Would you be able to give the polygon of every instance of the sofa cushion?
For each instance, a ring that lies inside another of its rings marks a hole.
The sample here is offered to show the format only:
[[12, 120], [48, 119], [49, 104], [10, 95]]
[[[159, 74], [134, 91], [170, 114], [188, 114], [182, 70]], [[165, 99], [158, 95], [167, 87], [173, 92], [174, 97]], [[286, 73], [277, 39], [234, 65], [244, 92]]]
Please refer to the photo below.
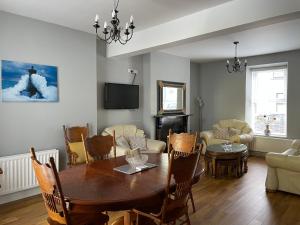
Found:
[[137, 148], [141, 150], [146, 150], [147, 148], [146, 138], [144, 137], [133, 136], [129, 136], [128, 138], [127, 136], [127, 139], [131, 149], [135, 149]]
[[76, 163], [85, 163], [86, 161], [85, 149], [84, 148], [83, 142], [72, 142], [74, 143], [69, 142], [68, 144], [71, 152], [73, 152], [77, 154], [78, 158], [76, 158]]
[[123, 125], [123, 133], [124, 131], [123, 135], [127, 137], [132, 136], [136, 136], [137, 128], [135, 125]]
[[150, 139], [147, 139], [147, 151], [145, 152], [154, 153], [161, 153], [165, 150], [166, 146], [166, 143], [162, 141]]
[[232, 124], [231, 127], [235, 128], [236, 129], [242, 130], [246, 125], [247, 127], [247, 123], [244, 121], [239, 120], [235, 119], [233, 119], [231, 120]]
[[212, 138], [211, 140], [210, 138], [208, 145], [219, 144], [223, 144], [228, 142], [228, 140], [222, 139], [218, 139]]
[[127, 139], [123, 136], [120, 136], [116, 138], [116, 145], [117, 145], [124, 148], [130, 148], [130, 146]]
[[214, 132], [214, 138], [219, 139], [229, 139], [229, 132], [228, 128], [222, 128], [214, 127], [213, 134]]
[[229, 135], [230, 137], [234, 136], [239, 135], [241, 134], [241, 130], [234, 128], [229, 128], [228, 131], [229, 131]]
[[113, 136], [113, 132], [115, 131], [115, 135], [116, 137], [123, 136], [123, 126], [121, 125], [118, 125], [114, 126], [105, 128], [102, 134], [103, 135], [109, 135]]

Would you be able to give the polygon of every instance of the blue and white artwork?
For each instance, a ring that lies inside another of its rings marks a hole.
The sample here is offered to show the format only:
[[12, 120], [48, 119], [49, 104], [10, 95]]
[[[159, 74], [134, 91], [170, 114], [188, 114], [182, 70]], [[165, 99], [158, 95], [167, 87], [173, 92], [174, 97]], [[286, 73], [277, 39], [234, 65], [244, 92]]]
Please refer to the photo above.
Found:
[[58, 100], [57, 68], [58, 67], [52, 66], [35, 64], [19, 62], [14, 61], [2, 60], [2, 101], [7, 102], [13, 101], [14, 102], [18, 101], [25, 102], [57, 102]]

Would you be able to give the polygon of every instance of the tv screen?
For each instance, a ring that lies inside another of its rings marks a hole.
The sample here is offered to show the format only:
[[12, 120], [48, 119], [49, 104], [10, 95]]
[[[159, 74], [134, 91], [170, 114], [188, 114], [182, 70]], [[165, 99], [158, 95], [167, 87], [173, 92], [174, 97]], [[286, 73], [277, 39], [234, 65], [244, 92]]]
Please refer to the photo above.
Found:
[[112, 83], [105, 83], [104, 92], [104, 108], [107, 109], [135, 109], [139, 108], [139, 86], [137, 85], [122, 84]]

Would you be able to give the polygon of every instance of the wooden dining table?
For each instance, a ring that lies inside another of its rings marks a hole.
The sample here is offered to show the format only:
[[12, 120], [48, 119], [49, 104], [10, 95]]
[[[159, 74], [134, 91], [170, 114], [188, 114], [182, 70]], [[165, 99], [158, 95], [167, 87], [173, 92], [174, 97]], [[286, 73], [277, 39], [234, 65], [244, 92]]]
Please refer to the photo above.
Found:
[[107, 160], [101, 160], [86, 164], [71, 167], [59, 173], [60, 178], [65, 197], [69, 198], [75, 205], [86, 206], [82, 208], [84, 209], [100, 211], [113, 211], [130, 209], [139, 205], [149, 204], [149, 200], [153, 200], [162, 194], [167, 184], [168, 167], [169, 163], [167, 154], [149, 154], [148, 162], [158, 165], [157, 167], [130, 175], [113, 170], [116, 167], [128, 164], [123, 156]]
[[[115, 171], [114, 168], [127, 164], [124, 156], [106, 160], [101, 160], [86, 164], [71, 167], [59, 173], [62, 187], [65, 197], [69, 199], [72, 203], [72, 211], [85, 213], [94, 212], [131, 210], [133, 208], [150, 209], [161, 205], [167, 183], [168, 168], [169, 166], [168, 154], [149, 154], [148, 162], [158, 165], [157, 167], [146, 170], [130, 175]], [[126, 218], [125, 224], [129, 224], [129, 218]], [[203, 172], [202, 168], [198, 168], [198, 172]]]

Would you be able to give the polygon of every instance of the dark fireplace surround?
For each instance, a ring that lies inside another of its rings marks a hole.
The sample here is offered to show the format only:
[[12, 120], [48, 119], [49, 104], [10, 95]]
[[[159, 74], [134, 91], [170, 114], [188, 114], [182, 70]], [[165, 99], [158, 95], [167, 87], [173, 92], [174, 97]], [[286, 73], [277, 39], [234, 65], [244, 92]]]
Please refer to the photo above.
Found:
[[187, 132], [187, 128], [188, 120], [189, 115], [183, 114], [171, 114], [167, 115], [156, 115], [155, 118], [156, 138], [158, 140], [164, 141], [167, 142], [167, 137], [169, 133], [169, 128], [170, 130], [171, 128], [174, 133], [180, 133]]

